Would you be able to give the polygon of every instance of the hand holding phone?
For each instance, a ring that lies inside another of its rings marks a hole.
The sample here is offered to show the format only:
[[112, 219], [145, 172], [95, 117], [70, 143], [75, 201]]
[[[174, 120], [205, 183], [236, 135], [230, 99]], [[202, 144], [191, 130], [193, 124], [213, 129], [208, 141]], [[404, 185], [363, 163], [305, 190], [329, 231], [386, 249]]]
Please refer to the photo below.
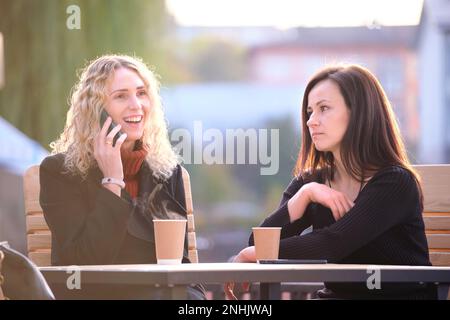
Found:
[[[105, 109], [103, 109], [100, 116], [100, 127], [101, 129], [109, 116], [110, 116]], [[118, 138], [122, 135], [122, 132], [120, 131], [114, 136], [112, 146], [114, 147]], [[117, 124], [113, 121], [111, 121], [111, 123], [107, 131], [107, 135], [106, 133], [107, 136], [116, 125], [117, 127]]]

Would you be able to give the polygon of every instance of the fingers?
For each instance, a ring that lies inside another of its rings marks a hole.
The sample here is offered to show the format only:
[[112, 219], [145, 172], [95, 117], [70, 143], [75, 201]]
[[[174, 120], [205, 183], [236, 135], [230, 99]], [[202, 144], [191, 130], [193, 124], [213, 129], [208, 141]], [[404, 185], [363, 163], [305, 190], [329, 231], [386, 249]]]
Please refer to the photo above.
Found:
[[337, 220], [343, 217], [346, 213], [350, 211], [354, 204], [345, 194], [338, 192], [334, 191], [334, 193], [332, 196], [330, 208], [333, 214], [333, 217]]
[[336, 221], [340, 219], [340, 215], [336, 206], [333, 200], [330, 206], [329, 206], [333, 216]]
[[351, 207], [352, 209], [354, 205], [355, 205], [353, 201], [352, 201], [346, 197], [347, 203], [349, 204], [349, 208], [348, 211], [350, 211]]
[[106, 144], [114, 147], [115, 148], [120, 149], [121, 146], [126, 139], [127, 138], [127, 134], [125, 133], [121, 133], [120, 137], [117, 139], [115, 145], [114, 142], [114, 138], [121, 128], [121, 126], [122, 125], [118, 124], [110, 131], [110, 133], [106, 136], [105, 141]]
[[99, 132], [96, 136], [94, 142], [94, 156], [99, 155], [97, 154], [102, 151], [99, 150], [103, 150], [103, 146], [105, 145], [106, 137], [107, 130], [112, 121], [111, 117], [108, 117], [105, 122], [103, 126]]
[[106, 137], [106, 139], [110, 139], [112, 140], [116, 134], [120, 131], [121, 127], [120, 123], [119, 125], [118, 123], [110, 132]]
[[100, 138], [103, 137], [103, 138], [106, 137], [107, 131], [112, 121], [112, 118], [110, 117], [108, 117], [105, 122], [103, 126], [100, 131]]
[[346, 197], [345, 196], [343, 203], [344, 201], [344, 205], [346, 209], [346, 212], [350, 211], [351, 209], [354, 205], [354, 204], [351, 200]]
[[224, 284], [224, 290], [226, 294], [232, 294], [234, 287], [234, 283], [232, 282], [228, 282]]
[[121, 146], [126, 139], [127, 138], [127, 134], [126, 133], [122, 133], [120, 137], [117, 140], [115, 146], [115, 148], [120, 149], [121, 147]]
[[230, 283], [225, 283], [224, 288], [225, 295], [227, 299], [232, 300], [237, 300], [237, 299], [233, 292], [234, 286], [234, 282], [228, 282]]
[[334, 200], [338, 215], [338, 219], [342, 218], [346, 212], [345, 208], [342, 202], [342, 197], [339, 197]]
[[312, 202], [316, 202], [321, 204], [329, 208], [332, 212], [333, 216], [336, 221], [342, 218], [346, 213], [350, 211], [354, 204], [344, 193], [335, 190], [323, 184], [309, 183], [308, 185], [310, 194], [310, 198]]
[[329, 207], [332, 212], [333, 216], [336, 221], [340, 219], [344, 213], [344, 210], [341, 205], [339, 199], [337, 192], [333, 191], [331, 195], [330, 196], [329, 203]]
[[354, 205], [354, 204], [345, 194], [341, 193], [339, 193], [339, 199], [338, 197], [341, 206], [344, 210], [344, 214], [351, 210], [351, 209]]
[[97, 159], [98, 150], [99, 146], [99, 132], [95, 137], [93, 143], [93, 147], [94, 157]]

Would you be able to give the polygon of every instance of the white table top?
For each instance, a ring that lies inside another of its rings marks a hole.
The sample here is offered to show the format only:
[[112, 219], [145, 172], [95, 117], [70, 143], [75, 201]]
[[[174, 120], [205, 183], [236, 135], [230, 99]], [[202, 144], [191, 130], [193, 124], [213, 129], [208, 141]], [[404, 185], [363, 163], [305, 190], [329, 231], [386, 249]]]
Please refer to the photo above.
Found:
[[222, 283], [230, 281], [240, 282], [245, 281], [270, 283], [277, 282], [366, 282], [369, 276], [377, 269], [380, 273], [381, 281], [390, 282], [429, 282], [450, 283], [450, 267], [407, 266], [375, 265], [316, 264], [269, 264], [247, 263], [200, 263], [196, 264], [164, 265], [149, 264], [125, 265], [56, 266], [39, 268], [49, 282], [62, 282], [75, 271], [79, 271], [83, 278], [84, 283], [156, 284], [165, 285], [174, 285], [196, 283]]

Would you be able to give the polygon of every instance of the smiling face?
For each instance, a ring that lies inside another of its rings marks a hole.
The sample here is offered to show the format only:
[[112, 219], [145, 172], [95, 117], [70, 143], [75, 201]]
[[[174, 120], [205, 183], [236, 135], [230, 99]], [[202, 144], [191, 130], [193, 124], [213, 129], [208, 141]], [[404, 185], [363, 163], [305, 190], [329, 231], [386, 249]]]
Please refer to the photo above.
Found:
[[310, 135], [316, 149], [323, 152], [327, 151], [332, 152], [335, 157], [339, 157], [340, 145], [349, 124], [350, 116], [350, 111], [346, 104], [338, 86], [333, 80], [323, 80], [315, 85], [310, 92], [308, 96], [308, 100], [307, 111], [309, 118], [306, 123], [308, 127]]
[[133, 70], [124, 67], [115, 70], [112, 78], [108, 82], [106, 88], [108, 97], [106, 102], [105, 109], [112, 118], [114, 122], [121, 125], [121, 131], [127, 134], [127, 138], [122, 146], [123, 148], [132, 149], [135, 141], [141, 139], [143, 135], [145, 126], [150, 110], [151, 101], [149, 93], [144, 82], [138, 74]]

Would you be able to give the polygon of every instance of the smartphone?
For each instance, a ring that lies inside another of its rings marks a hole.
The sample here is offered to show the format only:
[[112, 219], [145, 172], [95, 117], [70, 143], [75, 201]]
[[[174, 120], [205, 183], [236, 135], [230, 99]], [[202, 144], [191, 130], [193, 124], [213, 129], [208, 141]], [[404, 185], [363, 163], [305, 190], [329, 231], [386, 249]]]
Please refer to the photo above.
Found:
[[[100, 116], [100, 128], [102, 128], [109, 115], [105, 109], [103, 109]], [[114, 136], [113, 140], [113, 144], [111, 145], [115, 146], [117, 140], [122, 134], [122, 132], [120, 131]], [[114, 127], [118, 125], [113, 121], [112, 121], [107, 131], [107, 134], [109, 134]]]
[[259, 260], [259, 263], [262, 264], [326, 264], [327, 262], [327, 260], [321, 260], [301, 259], [277, 259], [275, 260]]

